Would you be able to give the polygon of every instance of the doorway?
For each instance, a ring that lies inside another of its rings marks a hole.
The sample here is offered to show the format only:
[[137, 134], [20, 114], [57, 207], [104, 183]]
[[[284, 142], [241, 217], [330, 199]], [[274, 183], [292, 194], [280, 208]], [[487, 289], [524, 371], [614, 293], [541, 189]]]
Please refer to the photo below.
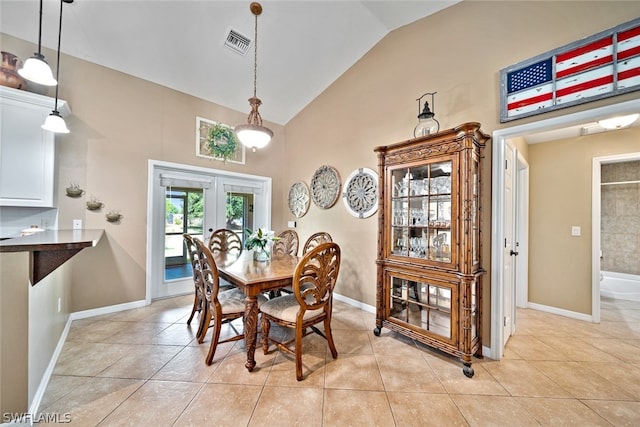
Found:
[[[504, 326], [506, 281], [504, 274], [505, 254], [503, 248], [506, 235], [505, 224], [505, 175], [504, 170], [506, 145], [509, 139], [545, 132], [549, 132], [574, 127], [579, 127], [586, 123], [594, 122], [607, 116], [631, 114], [640, 110], [640, 99], [637, 99], [594, 109], [498, 130], [493, 132], [492, 153], [492, 226], [491, 259], [491, 346], [486, 353], [491, 359], [500, 360], [504, 353], [505, 337], [503, 331]], [[598, 297], [592, 297], [592, 321], [599, 321], [600, 310], [599, 287], [599, 274], [592, 276], [592, 290], [594, 294], [598, 289]], [[516, 290], [516, 298], [512, 298], [508, 308], [515, 310], [516, 300], [521, 301]], [[599, 226], [599, 221], [594, 218], [592, 224]], [[518, 250], [524, 249], [522, 244]], [[521, 221], [516, 216], [515, 221]]]
[[[615, 261], [615, 253], [621, 246], [610, 241], [613, 233], [611, 229], [624, 229], [625, 225], [613, 214], [616, 210], [615, 205], [622, 202], [621, 198], [628, 198], [628, 194], [625, 190], [617, 191], [621, 187], [628, 187], [640, 184], [637, 179], [632, 181], [625, 180], [614, 182], [610, 177], [606, 180], [602, 179], [603, 167], [615, 167], [614, 164], [622, 164], [634, 169], [636, 168], [635, 163], [640, 162], [640, 152], [593, 158], [592, 183], [592, 210], [593, 214], [592, 233], [592, 258], [593, 298], [599, 301], [602, 294], [614, 297], [634, 300], [634, 293], [625, 293], [629, 290], [627, 286], [621, 286], [609, 287], [610, 281], [602, 282], [603, 274], [610, 275], [618, 271], [614, 266], [622, 264]], [[602, 200], [605, 192], [610, 195], [607, 199], [614, 204], [612, 213], [609, 205], [609, 214], [603, 214]], [[625, 257], [634, 261], [634, 273], [639, 269], [637, 257]], [[617, 215], [634, 215], [625, 209]], [[628, 277], [635, 279], [631, 283], [635, 286], [638, 276], [635, 274]], [[605, 283], [604, 289], [601, 289], [601, 283]], [[600, 314], [598, 310], [598, 322], [600, 319]], [[620, 199], [615, 204], [615, 198]], [[607, 223], [603, 228], [603, 221]], [[637, 174], [633, 174], [635, 179]]]
[[[183, 234], [187, 233], [205, 242], [210, 230], [233, 227], [241, 236], [243, 228], [258, 227], [271, 227], [271, 178], [179, 164], [150, 160], [148, 169], [147, 254], [146, 301], [173, 296], [192, 293], [194, 288], [190, 263], [183, 241]], [[235, 208], [229, 208], [231, 202]]]

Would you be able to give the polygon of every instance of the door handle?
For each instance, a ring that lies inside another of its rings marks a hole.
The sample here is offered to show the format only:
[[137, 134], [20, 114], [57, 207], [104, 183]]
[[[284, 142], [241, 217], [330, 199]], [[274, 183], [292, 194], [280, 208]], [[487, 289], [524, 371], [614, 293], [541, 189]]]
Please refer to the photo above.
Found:
[[517, 256], [518, 254], [518, 252], [513, 250], [510, 250], [510, 256]]

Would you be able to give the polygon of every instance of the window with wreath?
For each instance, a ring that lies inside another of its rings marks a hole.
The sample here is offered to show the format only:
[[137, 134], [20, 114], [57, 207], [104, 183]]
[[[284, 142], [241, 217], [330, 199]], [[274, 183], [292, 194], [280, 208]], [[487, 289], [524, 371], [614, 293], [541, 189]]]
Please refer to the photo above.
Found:
[[228, 162], [243, 164], [245, 163], [245, 151], [244, 146], [240, 143], [236, 137], [232, 126], [224, 123], [197, 117], [196, 155], [200, 157], [205, 157]]

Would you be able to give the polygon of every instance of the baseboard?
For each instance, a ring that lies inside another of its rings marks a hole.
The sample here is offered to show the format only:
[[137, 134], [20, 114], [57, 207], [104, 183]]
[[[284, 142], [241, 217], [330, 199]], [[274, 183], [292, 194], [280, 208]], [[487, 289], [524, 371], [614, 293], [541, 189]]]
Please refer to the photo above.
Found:
[[126, 310], [143, 307], [149, 304], [144, 300], [126, 303], [76, 312], [70, 314], [56, 346], [46, 370], [43, 375], [32, 402], [29, 408], [29, 413], [34, 417], [36, 415], [52, 374], [67, 338], [72, 321]]
[[70, 317], [72, 321], [73, 320], [88, 318], [100, 315], [109, 314], [126, 310], [140, 308], [150, 304], [145, 300], [140, 300], [126, 303], [92, 309], [71, 313]]
[[376, 313], [376, 309], [372, 306], [350, 298], [336, 293], [334, 293], [334, 298], [339, 301], [344, 302], [350, 305], [371, 313], [375, 314]]
[[549, 313], [571, 318], [575, 319], [589, 322], [593, 322], [593, 318], [592, 315], [588, 315], [583, 313], [575, 312], [545, 305], [534, 303], [529, 302], [526, 307], [528, 308]]
[[71, 316], [69, 316], [51, 358], [49, 363], [42, 377], [39, 385], [34, 395], [34, 397], [29, 408], [29, 414], [31, 414], [32, 419], [35, 419], [35, 415], [36, 415], [45, 392], [56, 364], [65, 342], [71, 325]]

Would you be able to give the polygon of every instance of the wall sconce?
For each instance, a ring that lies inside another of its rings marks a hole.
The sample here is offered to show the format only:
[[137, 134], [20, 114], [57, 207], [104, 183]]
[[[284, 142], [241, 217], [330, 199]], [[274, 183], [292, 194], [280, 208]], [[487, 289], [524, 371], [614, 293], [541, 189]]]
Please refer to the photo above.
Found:
[[34, 55], [25, 61], [22, 68], [17, 71], [19, 75], [26, 79], [42, 85], [51, 86], [57, 85], [57, 81], [54, 78], [50, 67], [44, 59], [44, 55], [42, 55], [41, 50], [42, 18], [43, 0], [40, 0], [39, 21], [38, 46], [38, 51]]
[[255, 18], [254, 56], [254, 88], [253, 97], [249, 99], [251, 111], [248, 117], [248, 123], [236, 126], [234, 130], [238, 139], [241, 143], [255, 152], [256, 149], [265, 147], [270, 141], [273, 136], [273, 132], [262, 125], [262, 119], [258, 111], [258, 108], [262, 102], [256, 95], [257, 69], [257, 18], [262, 12], [262, 6], [256, 2], [250, 3], [250, 9]]
[[420, 120], [414, 130], [414, 137], [420, 137], [429, 135], [435, 133], [439, 132], [439, 122], [434, 118], [434, 114], [429, 107], [428, 101], [425, 101], [424, 105], [424, 109], [420, 113], [420, 102], [425, 95], [430, 95], [432, 103], [431, 104], [433, 108], [434, 104], [434, 96], [438, 92], [426, 93], [417, 99], [418, 103], [418, 111], [419, 113], [417, 117]]
[[611, 130], [623, 128], [629, 126], [635, 122], [640, 116], [640, 114], [633, 114], [629, 115], [614, 117], [607, 119], [600, 120], [598, 123], [603, 129]]
[[[56, 84], [54, 109], [46, 119], [44, 124], [42, 125], [42, 129], [56, 133], [68, 133], [70, 132], [58, 110], [58, 92], [59, 84]], [[56, 74], [56, 80], [59, 80], [60, 58], [61, 32], [62, 24], [63, 1], [65, 3], [71, 3], [75, 0], [60, 0], [59, 32], [58, 37], [57, 65]]]

